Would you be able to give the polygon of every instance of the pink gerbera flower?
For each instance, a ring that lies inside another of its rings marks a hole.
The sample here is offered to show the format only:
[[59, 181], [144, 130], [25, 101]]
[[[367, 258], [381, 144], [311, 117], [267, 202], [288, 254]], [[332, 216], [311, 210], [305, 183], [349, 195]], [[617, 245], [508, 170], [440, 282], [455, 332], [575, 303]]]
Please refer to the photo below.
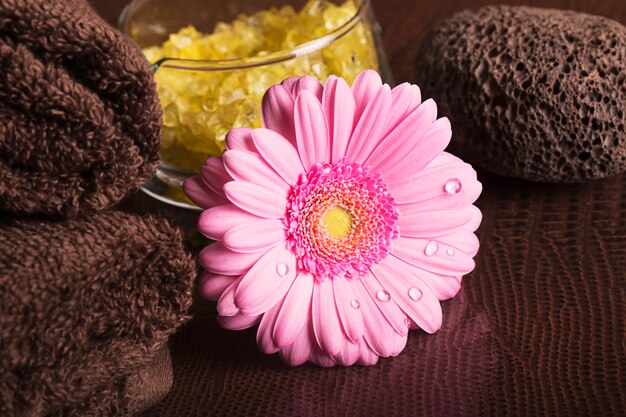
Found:
[[238, 331], [260, 323], [256, 339], [263, 353], [278, 353], [291, 366], [310, 361], [323, 366], [377, 363], [378, 358], [398, 355], [405, 346], [409, 328], [420, 328], [432, 334], [443, 324], [440, 302], [457, 294], [462, 276], [474, 269], [473, 257], [480, 246], [474, 232], [481, 220], [481, 213], [473, 204], [482, 190], [472, 167], [445, 151], [452, 135], [448, 119], [438, 118], [434, 101], [421, 102], [419, 87], [405, 83], [391, 90], [374, 71], [361, 72], [351, 89], [342, 78], [331, 76], [323, 88], [313, 77], [293, 77], [269, 89], [262, 102], [263, 129], [234, 129], [227, 135], [225, 154], [207, 160], [199, 175], [184, 182], [185, 193], [205, 211], [199, 217], [198, 230], [215, 241], [200, 253], [200, 263], [206, 271], [201, 278], [201, 293], [216, 301], [221, 326]]

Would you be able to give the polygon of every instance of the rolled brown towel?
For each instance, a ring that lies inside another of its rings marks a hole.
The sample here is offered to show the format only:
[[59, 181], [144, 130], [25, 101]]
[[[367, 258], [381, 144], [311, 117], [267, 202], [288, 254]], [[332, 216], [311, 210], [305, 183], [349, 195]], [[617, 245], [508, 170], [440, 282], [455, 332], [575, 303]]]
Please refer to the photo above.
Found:
[[103, 21], [84, 0], [1, 0], [0, 5], [0, 211], [19, 214], [74, 215], [110, 207], [153, 175], [157, 164], [161, 133], [161, 111], [149, 65], [141, 53], [126, 37]]
[[[33, 219], [0, 219], [0, 415], [19, 416], [67, 415], [72, 408], [80, 410], [91, 398], [106, 390], [149, 365], [171, 334], [188, 319], [188, 309], [192, 301], [191, 289], [196, 270], [193, 258], [185, 251], [179, 231], [173, 228], [164, 220], [149, 216], [139, 216], [118, 212], [103, 212], [86, 219], [73, 219], [56, 222]], [[117, 415], [126, 413], [128, 406], [123, 406], [100, 415]]]
[[169, 350], [167, 346], [163, 346], [157, 353], [154, 359], [150, 364], [129, 376], [120, 377], [92, 393], [84, 403], [74, 406], [64, 408], [46, 417], [97, 417], [121, 415], [125, 416], [134, 414], [147, 409], [165, 397], [171, 388], [173, 381], [173, 372]]

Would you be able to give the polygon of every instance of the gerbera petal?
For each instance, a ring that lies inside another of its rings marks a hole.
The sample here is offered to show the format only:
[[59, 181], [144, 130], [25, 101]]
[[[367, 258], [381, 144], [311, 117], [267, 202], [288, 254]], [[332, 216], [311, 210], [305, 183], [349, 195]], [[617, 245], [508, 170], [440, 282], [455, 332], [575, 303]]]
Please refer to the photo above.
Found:
[[471, 218], [470, 220], [463, 228], [469, 231], [473, 232], [477, 230], [480, 225], [482, 221], [482, 213], [478, 207], [472, 205], [468, 209], [471, 213]]
[[[414, 201], [399, 203], [399, 210], [403, 212], [403, 207], [410, 204], [414, 205], [417, 211], [431, 209], [435, 208], [440, 209], [457, 209], [465, 207], [475, 202], [482, 192], [482, 184], [476, 180], [457, 178], [449, 178], [442, 187], [438, 187], [431, 193], [427, 193], [420, 195], [416, 195], [412, 197], [408, 197], [405, 201], [412, 200]], [[447, 187], [460, 187], [460, 185], [449, 185], [446, 183], [457, 184], [462, 184], [462, 189], [455, 192], [450, 192], [446, 191]], [[419, 198], [425, 198], [427, 194], [435, 194], [436, 192], [437, 196], [425, 200], [415, 201]]]
[[431, 161], [428, 165], [429, 168], [433, 168], [441, 166], [454, 165], [465, 162], [463, 160], [454, 155], [444, 151]]
[[311, 309], [312, 318], [314, 331], [317, 342], [324, 353], [331, 355], [337, 354], [341, 348], [343, 340], [343, 332], [334, 299], [332, 283], [332, 279], [327, 279], [323, 281], [316, 280], [313, 291], [313, 299]]
[[391, 106], [391, 92], [388, 85], [384, 85], [367, 105], [358, 121], [350, 139], [346, 153], [349, 160], [353, 162], [364, 162], [379, 143], [382, 137], [383, 129], [387, 120]]
[[266, 218], [277, 219], [285, 216], [286, 193], [274, 189], [258, 183], [247, 181], [232, 181], [224, 185], [224, 192], [229, 200], [242, 209], [258, 216]]
[[199, 231], [205, 236], [211, 239], [217, 240], [221, 240], [226, 232], [235, 226], [262, 220], [262, 218], [241, 209], [231, 204], [224, 204], [204, 210], [199, 216], [197, 226]]
[[378, 264], [371, 266], [373, 272], [385, 286], [399, 307], [419, 326], [428, 333], [433, 333], [441, 327], [442, 319], [442, 313], [439, 301], [432, 292], [427, 284], [413, 272], [414, 270], [411, 266], [394, 257], [390, 256]]
[[363, 318], [360, 309], [360, 304], [352, 287], [352, 280], [342, 279], [333, 279], [333, 292], [336, 306], [342, 326], [347, 337], [353, 342], [358, 342], [361, 338], [363, 334]]
[[293, 343], [305, 326], [311, 315], [311, 305], [314, 281], [314, 276], [302, 270], [294, 281], [286, 297], [282, 307], [278, 315], [273, 332], [274, 344], [279, 347], [284, 347]]
[[344, 79], [331, 75], [328, 79], [324, 88], [322, 102], [324, 112], [328, 126], [329, 137], [331, 145], [331, 162], [336, 162], [345, 156], [348, 143], [353, 129], [354, 121], [355, 101], [348, 85]]
[[286, 88], [290, 93], [290, 95], [293, 91], [294, 86], [296, 85], [301, 76], [290, 76], [282, 81], [280, 84]]
[[257, 344], [261, 352], [268, 354], [272, 354], [278, 352], [279, 348], [274, 345], [273, 336], [273, 330], [279, 312], [282, 306], [282, 300], [281, 300], [263, 314], [257, 332], [256, 338]]
[[430, 99], [423, 103], [403, 120], [387, 135], [377, 145], [376, 149], [366, 161], [373, 169], [381, 172], [387, 181], [391, 184], [393, 183], [393, 178], [387, 178], [391, 175], [387, 172], [405, 158], [408, 151], [421, 141], [436, 119], [437, 109], [435, 102]]
[[219, 315], [224, 316], [233, 316], [239, 312], [239, 310], [235, 304], [234, 297], [235, 291], [241, 280], [241, 277], [235, 280], [223, 293], [220, 297], [217, 304], [217, 310]]
[[393, 255], [416, 267], [440, 274], [453, 276], [460, 275], [464, 275], [470, 272], [474, 269], [475, 264], [473, 259], [465, 253], [437, 240], [425, 239], [417, 239], [401, 237], [394, 241]]
[[[406, 346], [408, 335], [401, 336], [399, 335], [395, 335], [394, 338], [394, 347], [391, 356], [395, 356], [394, 357], [398, 355], [403, 351]], [[409, 327], [410, 323], [411, 322], [407, 321], [407, 328]]]
[[364, 331], [364, 337], [373, 351], [380, 356], [389, 357], [393, 349], [393, 338], [395, 331], [379, 310], [374, 301], [370, 296], [368, 292], [359, 279], [355, 283], [353, 287], [360, 303], [360, 309], [363, 315]]
[[200, 168], [200, 175], [207, 186], [216, 193], [220, 195], [225, 196], [223, 188], [225, 184], [233, 179], [226, 170], [223, 163], [222, 157], [209, 157]]
[[199, 254], [199, 263], [204, 269], [216, 274], [229, 275], [240, 275], [247, 271], [251, 266], [263, 256], [264, 252], [252, 253], [237, 253], [227, 248], [220, 242], [216, 242], [205, 247]]
[[377, 278], [370, 272], [361, 277], [361, 281], [369, 293], [378, 308], [396, 332], [400, 335], [406, 335], [408, 332], [408, 328], [406, 324], [406, 315], [398, 306], [393, 298]]
[[270, 250], [250, 268], [244, 276], [235, 293], [235, 303], [242, 313], [249, 315], [262, 314], [284, 297], [297, 275], [296, 260], [292, 252], [283, 244], [279, 244]]
[[226, 329], [231, 330], [241, 330], [249, 328], [259, 323], [261, 319], [261, 315], [253, 316], [249, 316], [238, 313], [232, 316], [217, 316], [217, 321], [220, 326]]
[[293, 97], [297, 99], [298, 96], [304, 91], [311, 93], [320, 103], [322, 99], [323, 88], [318, 79], [312, 76], [306, 75], [299, 77], [293, 85], [292, 90]]
[[252, 133], [254, 142], [260, 153], [270, 166], [289, 184], [295, 183], [299, 175], [305, 170], [302, 164], [296, 148], [283, 137], [268, 129], [255, 129]]
[[472, 204], [478, 197], [482, 190], [482, 185], [476, 180], [476, 171], [468, 164], [461, 163], [453, 165], [439, 166], [432, 168], [428, 167], [424, 169], [417, 175], [405, 182], [399, 181], [390, 187], [395, 199], [398, 204], [425, 202], [433, 207], [444, 208], [455, 208]]
[[421, 211], [408, 211], [414, 206], [406, 205], [402, 209], [398, 222], [401, 236], [414, 237], [435, 237], [447, 234], [455, 230], [468, 224], [472, 220], [473, 212], [470, 208]]
[[368, 103], [372, 100], [382, 86], [382, 81], [380, 76], [376, 71], [370, 70], [366, 70], [359, 74], [354, 81], [351, 89], [354, 96], [356, 105], [355, 116], [355, 120], [359, 120]]
[[419, 87], [416, 85], [405, 82], [393, 88], [391, 92], [392, 94], [392, 105], [389, 117], [384, 128], [384, 136], [390, 132], [403, 120], [421, 104], [421, 93]]
[[314, 346], [310, 356], [310, 361], [320, 366], [325, 367], [332, 367], [336, 365], [335, 360], [329, 355], [317, 346]]
[[465, 252], [468, 256], [474, 257], [478, 251], [480, 245], [477, 236], [471, 231], [463, 229], [457, 229], [455, 231], [437, 238], [439, 241], [443, 242], [452, 247]]
[[196, 175], [185, 180], [183, 184], [183, 190], [186, 196], [194, 203], [201, 208], [206, 209], [218, 205], [222, 205], [228, 203], [228, 200], [224, 197], [214, 192], [205, 184], [200, 175]]
[[365, 366], [371, 366], [375, 365], [378, 361], [379, 357], [369, 346], [364, 340], [359, 343], [360, 353], [359, 358], [356, 363]]
[[236, 276], [217, 275], [204, 270], [199, 281], [199, 292], [206, 299], [214, 301], [218, 300], [224, 292], [238, 277]]
[[236, 252], [246, 253], [253, 252], [258, 252], [270, 248], [287, 239], [285, 228], [281, 220], [275, 219], [260, 219], [262, 220], [243, 224], [234, 227], [224, 234], [223, 241], [224, 246]]
[[455, 296], [461, 288], [461, 282], [460, 277], [443, 275], [420, 269], [415, 269], [414, 273], [421, 278], [424, 283], [428, 286], [438, 300], [446, 300]]
[[287, 193], [289, 186], [266, 162], [259, 154], [246, 151], [232, 150], [227, 150], [223, 155], [224, 164], [225, 168], [232, 178], [236, 180], [247, 181], [252, 181], [266, 184], [272, 188], [283, 191]]
[[227, 133], [225, 141], [226, 145], [226, 149], [233, 150], [240, 150], [258, 153], [251, 136], [252, 128], [233, 128]]
[[284, 86], [279, 84], [270, 87], [263, 97], [261, 105], [261, 111], [262, 123], [264, 127], [276, 132], [284, 137], [295, 146], [294, 108], [295, 102], [291, 92]]
[[346, 338], [344, 338], [342, 346], [338, 354], [334, 356], [335, 361], [340, 365], [345, 366], [350, 366], [356, 363], [359, 358], [360, 354], [360, 346], [358, 342], [353, 342]]
[[280, 356], [286, 363], [292, 366], [296, 366], [305, 363], [309, 358], [316, 342], [314, 338], [312, 324], [309, 319], [293, 342], [289, 345], [280, 350]]
[[319, 100], [308, 90], [304, 90], [297, 96], [295, 107], [295, 130], [298, 149], [303, 166], [308, 169], [317, 163], [329, 162], [330, 158], [330, 148], [325, 117]]
[[409, 152], [393, 166], [386, 171], [385, 177], [389, 183], [393, 183], [397, 177], [411, 176], [423, 169], [427, 165], [448, 146], [452, 133], [449, 120], [445, 117], [437, 120], [433, 123], [429, 129]]

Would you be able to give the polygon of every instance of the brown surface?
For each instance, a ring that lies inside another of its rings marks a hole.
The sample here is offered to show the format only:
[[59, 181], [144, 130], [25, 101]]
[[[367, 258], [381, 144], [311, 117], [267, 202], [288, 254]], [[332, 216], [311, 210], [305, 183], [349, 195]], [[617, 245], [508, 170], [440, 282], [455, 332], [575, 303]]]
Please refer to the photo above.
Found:
[[[451, 416], [524, 415], [619, 415], [626, 406], [624, 357], [626, 254], [626, 175], [580, 185], [540, 185], [478, 173], [485, 189], [478, 203], [486, 218], [478, 232], [482, 243], [475, 272], [466, 278], [460, 295], [444, 304], [444, 326], [436, 335], [412, 332], [405, 351], [398, 358], [381, 360], [375, 368], [322, 369], [308, 365], [293, 369], [283, 366], [277, 357], [262, 355], [255, 348], [254, 331], [228, 332], [217, 327], [213, 303], [196, 302], [194, 319], [173, 338], [174, 387], [167, 397], [143, 416], [389, 415]], [[384, 41], [397, 82], [411, 79], [414, 54], [427, 31], [438, 21], [467, 6], [482, 5], [488, 1], [396, 1], [374, 1], [375, 9], [384, 31]], [[589, 1], [530, 1], [530, 5], [560, 6], [605, 15], [626, 24], [626, 4], [623, 0]], [[101, 0], [95, 4], [110, 18], [116, 17], [122, 1]], [[136, 204], [158, 210], [158, 204], [137, 195]], [[192, 225], [193, 218], [177, 217]]]

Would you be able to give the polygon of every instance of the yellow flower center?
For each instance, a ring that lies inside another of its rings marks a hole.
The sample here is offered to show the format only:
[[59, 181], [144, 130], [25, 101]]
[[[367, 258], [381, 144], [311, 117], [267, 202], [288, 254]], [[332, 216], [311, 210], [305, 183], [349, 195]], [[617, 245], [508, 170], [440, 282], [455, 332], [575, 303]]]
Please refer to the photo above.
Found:
[[351, 214], [344, 208], [340, 206], [335, 206], [328, 210], [322, 218], [322, 222], [325, 232], [331, 237], [335, 239], [342, 239], [348, 237], [352, 229], [353, 218]]

